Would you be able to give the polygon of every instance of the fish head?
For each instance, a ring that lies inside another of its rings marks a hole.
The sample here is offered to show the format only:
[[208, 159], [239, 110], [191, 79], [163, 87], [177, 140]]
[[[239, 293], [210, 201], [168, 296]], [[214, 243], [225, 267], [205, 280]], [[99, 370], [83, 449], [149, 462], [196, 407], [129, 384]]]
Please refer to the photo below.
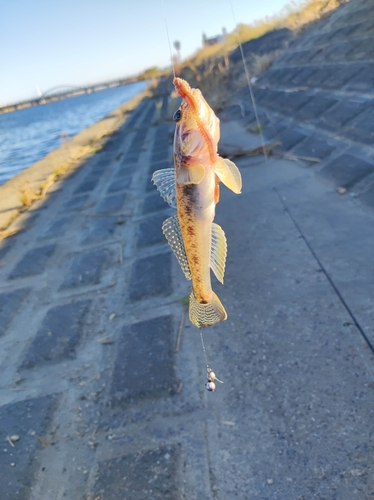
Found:
[[202, 160], [209, 155], [212, 162], [215, 158], [217, 153], [217, 145], [220, 137], [219, 120], [204, 98], [200, 90], [191, 88], [187, 81], [176, 77], [173, 81], [176, 91], [183, 99], [180, 107], [174, 114], [174, 121], [176, 122], [175, 141], [175, 148], [177, 152], [180, 151], [183, 155]]

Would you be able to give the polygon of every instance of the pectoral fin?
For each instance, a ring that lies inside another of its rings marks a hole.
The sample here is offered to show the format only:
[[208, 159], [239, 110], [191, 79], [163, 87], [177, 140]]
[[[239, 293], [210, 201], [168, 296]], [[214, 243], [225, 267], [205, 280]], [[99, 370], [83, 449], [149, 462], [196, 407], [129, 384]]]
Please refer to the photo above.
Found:
[[223, 284], [224, 278], [225, 267], [227, 252], [227, 245], [226, 238], [224, 232], [218, 224], [214, 223], [212, 225], [211, 255], [210, 260], [210, 266], [218, 280]]
[[177, 259], [179, 264], [187, 279], [191, 281], [191, 274], [187, 258], [185, 247], [183, 242], [182, 235], [179, 222], [177, 215], [174, 215], [163, 222], [162, 229], [164, 234], [171, 248]]
[[205, 176], [205, 167], [200, 164], [192, 165], [187, 167], [183, 166], [180, 166], [177, 171], [177, 182], [180, 184], [199, 184]]
[[168, 168], [155, 171], [152, 177], [152, 181], [156, 186], [164, 200], [173, 208], [176, 208], [176, 198], [175, 175], [175, 168]]
[[217, 161], [214, 166], [214, 171], [221, 181], [227, 187], [235, 193], [240, 195], [242, 187], [242, 182], [241, 175], [236, 165], [230, 160], [219, 157]]

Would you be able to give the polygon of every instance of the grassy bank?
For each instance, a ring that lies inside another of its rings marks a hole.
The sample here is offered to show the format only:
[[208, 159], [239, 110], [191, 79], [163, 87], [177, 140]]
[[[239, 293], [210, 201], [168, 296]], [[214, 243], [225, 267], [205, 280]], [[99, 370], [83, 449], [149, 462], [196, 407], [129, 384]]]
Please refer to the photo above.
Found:
[[91, 156], [101, 149], [105, 144], [110, 136], [126, 122], [132, 112], [143, 100], [151, 95], [150, 88], [137, 95], [110, 113], [100, 121], [87, 128], [31, 166], [0, 186], [0, 239], [10, 235], [13, 231], [9, 226], [21, 213], [29, 208], [33, 203], [46, 197], [49, 190], [54, 183], [78, 168]]

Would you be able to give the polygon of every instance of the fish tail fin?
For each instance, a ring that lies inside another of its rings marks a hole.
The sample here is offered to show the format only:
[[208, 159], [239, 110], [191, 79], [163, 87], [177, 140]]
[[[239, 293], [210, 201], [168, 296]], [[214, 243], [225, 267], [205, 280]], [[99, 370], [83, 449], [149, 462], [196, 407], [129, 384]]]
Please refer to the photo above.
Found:
[[227, 314], [220, 300], [216, 294], [212, 291], [212, 296], [209, 302], [205, 303], [199, 303], [195, 298], [193, 292], [191, 292], [189, 302], [189, 314], [190, 320], [193, 324], [199, 328], [210, 326], [227, 319]]

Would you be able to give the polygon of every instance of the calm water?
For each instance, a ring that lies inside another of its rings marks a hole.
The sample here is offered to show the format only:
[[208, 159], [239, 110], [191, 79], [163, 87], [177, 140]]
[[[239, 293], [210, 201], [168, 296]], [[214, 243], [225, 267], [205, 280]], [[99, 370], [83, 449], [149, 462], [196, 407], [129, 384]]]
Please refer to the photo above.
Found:
[[16, 111], [11, 113], [0, 114], [0, 185], [37, 161], [42, 158], [49, 152], [62, 144], [61, 135], [66, 134], [71, 137], [90, 125], [101, 119], [110, 112], [146, 88], [148, 82], [137, 82], [128, 85], [104, 90], [82, 95], [76, 97]]

